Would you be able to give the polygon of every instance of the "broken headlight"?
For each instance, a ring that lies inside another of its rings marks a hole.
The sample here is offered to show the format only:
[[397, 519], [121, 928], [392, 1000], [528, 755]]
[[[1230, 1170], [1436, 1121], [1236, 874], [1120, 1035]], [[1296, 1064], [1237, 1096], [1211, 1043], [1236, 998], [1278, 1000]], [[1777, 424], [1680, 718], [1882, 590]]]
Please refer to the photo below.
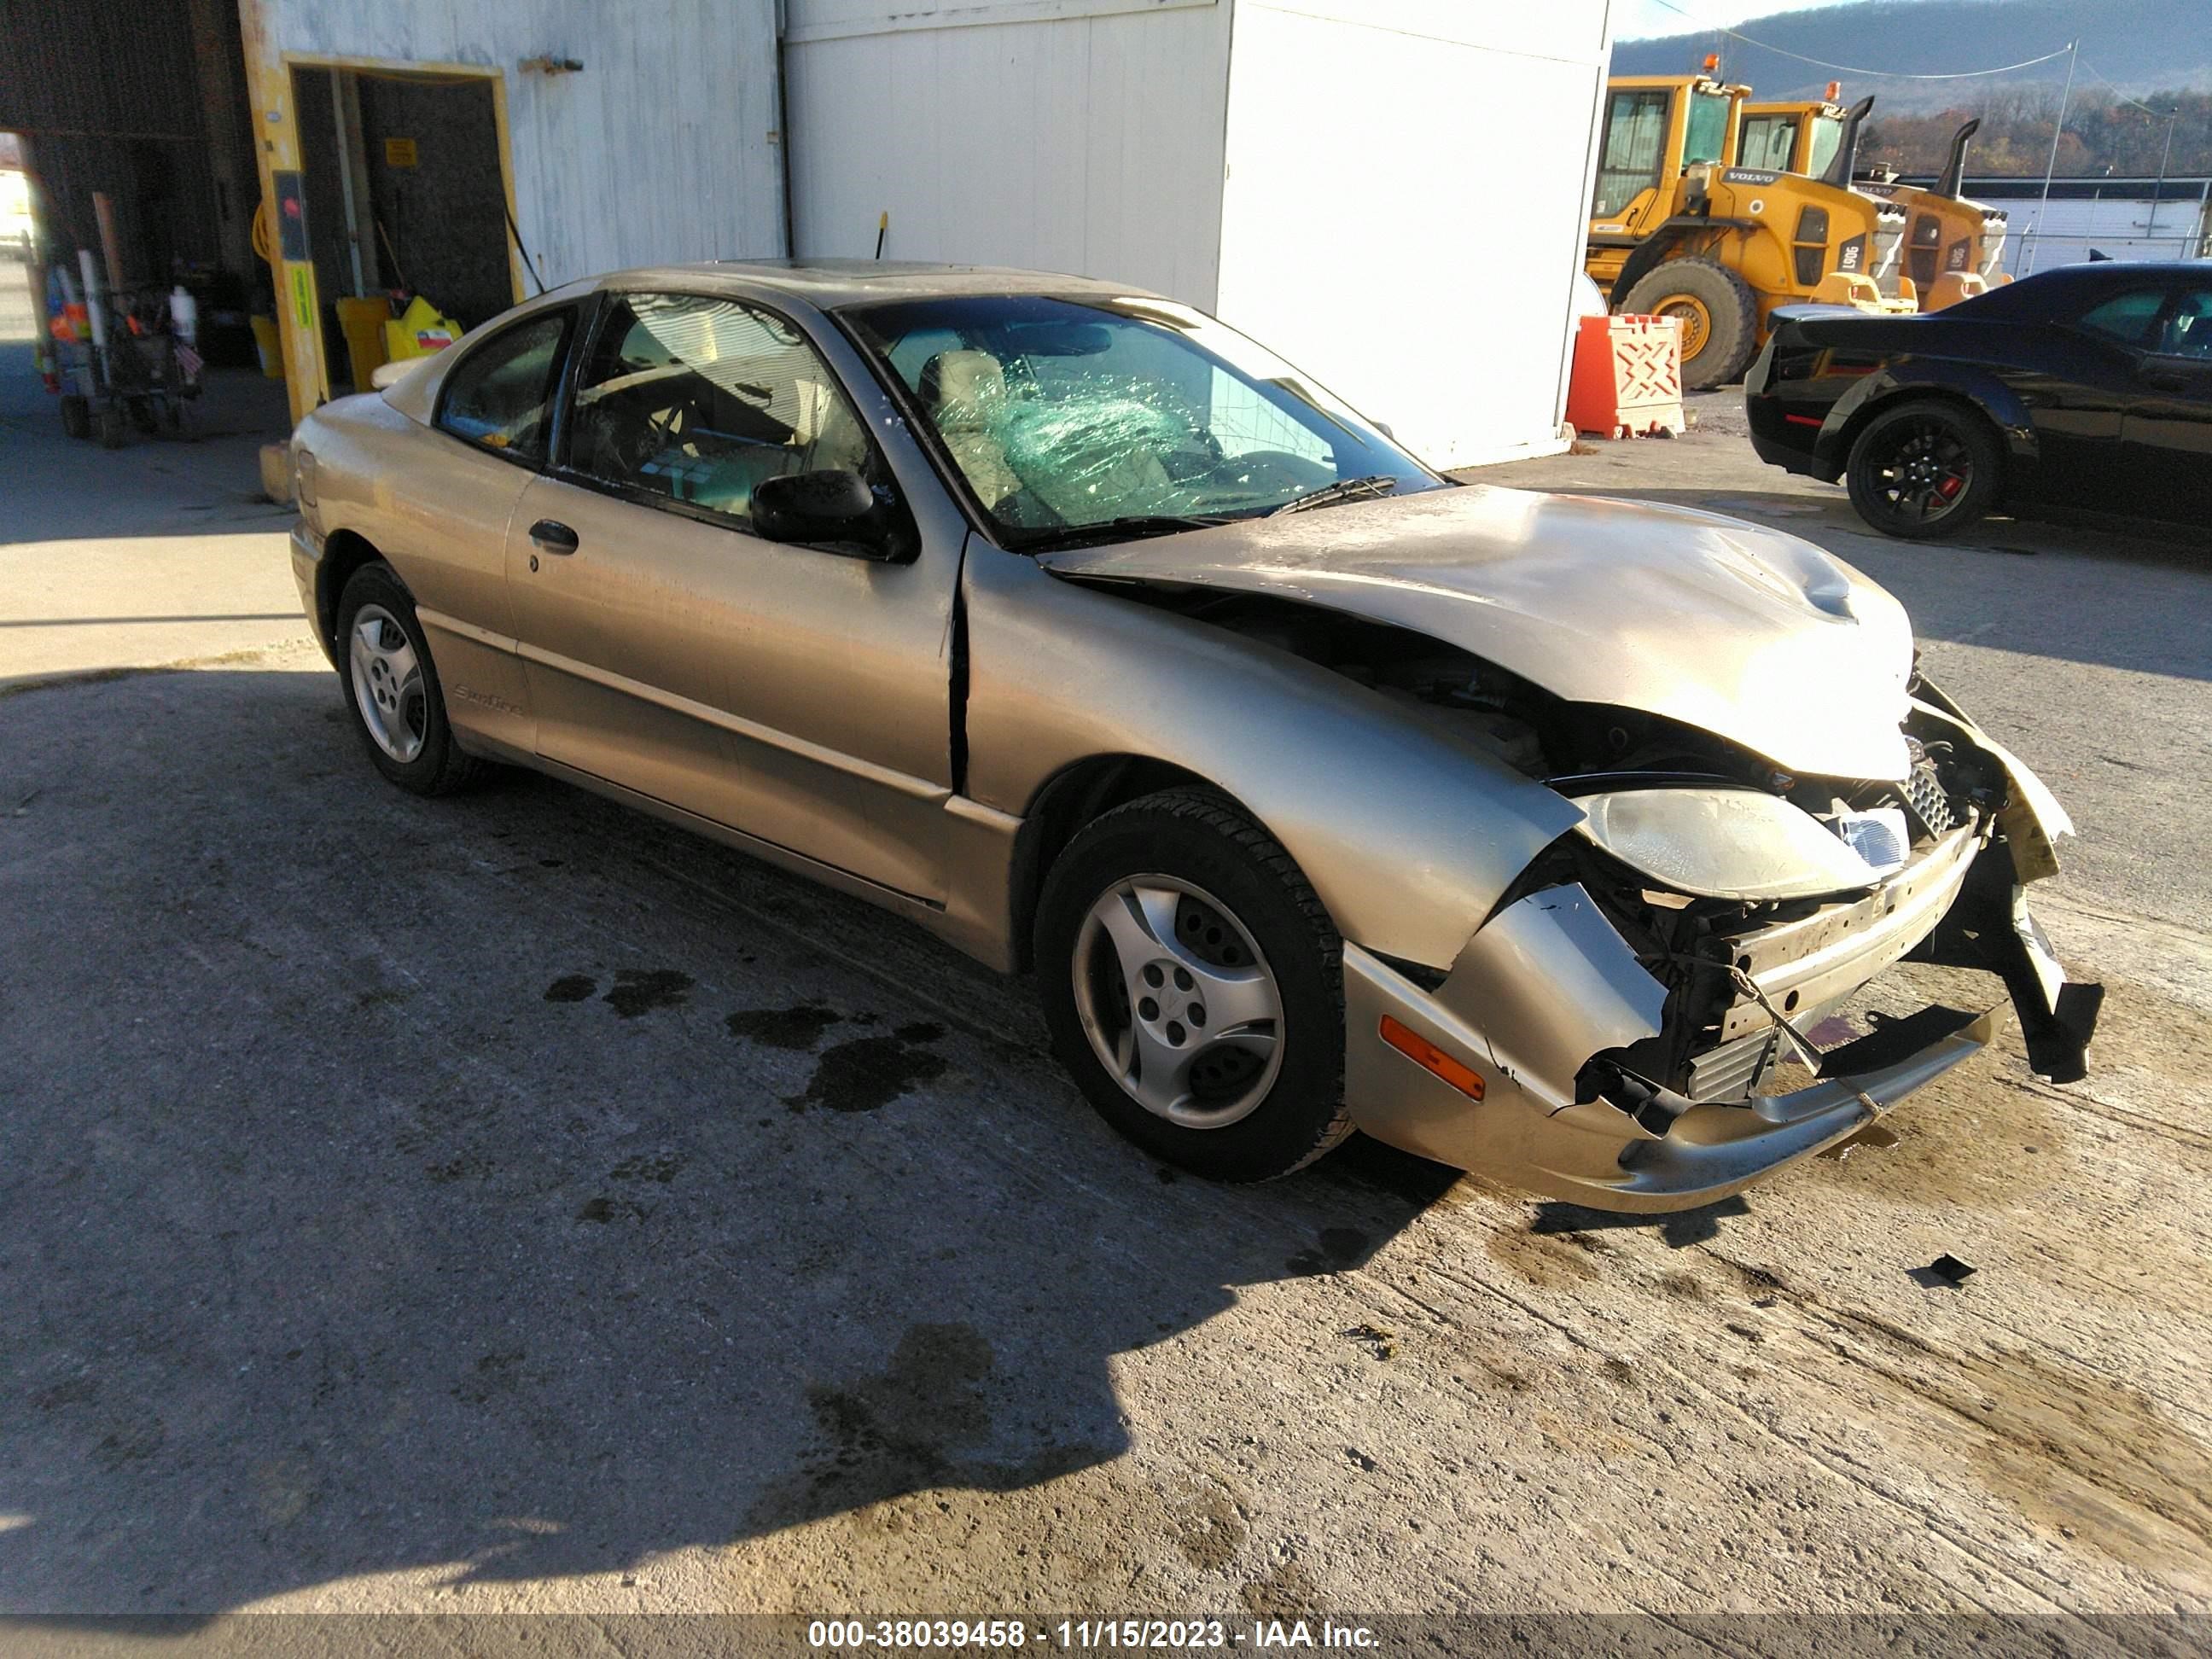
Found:
[[1820, 896], [1872, 885], [1881, 872], [1817, 819], [1782, 799], [1748, 788], [1675, 787], [1620, 792], [1583, 797], [1576, 803], [1588, 814], [1579, 830], [1613, 857], [1667, 887], [1692, 895], [1742, 901], [1765, 901]]

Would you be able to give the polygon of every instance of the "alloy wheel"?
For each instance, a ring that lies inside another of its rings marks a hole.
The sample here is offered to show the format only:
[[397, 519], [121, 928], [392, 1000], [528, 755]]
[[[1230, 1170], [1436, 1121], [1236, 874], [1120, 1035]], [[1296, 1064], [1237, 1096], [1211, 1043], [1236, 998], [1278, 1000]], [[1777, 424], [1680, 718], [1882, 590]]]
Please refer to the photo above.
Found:
[[1968, 493], [1973, 480], [1974, 464], [1972, 452], [1961, 434], [1947, 422], [1931, 417], [1903, 425], [1893, 435], [1887, 454], [1874, 465], [1874, 492], [1900, 519], [1926, 524], [1942, 519]]
[[422, 750], [428, 732], [428, 699], [421, 663], [404, 628], [392, 613], [379, 605], [367, 603], [354, 614], [349, 642], [349, 676], [357, 708], [370, 737], [388, 757], [404, 765], [414, 761]]
[[1109, 888], [1092, 904], [1079, 930], [1071, 964], [1077, 1014], [1095, 1054], [1121, 1089], [1147, 1111], [1187, 1128], [1224, 1128], [1248, 1115], [1266, 1098], [1280, 1069], [1284, 1006], [1275, 975], [1247, 928], [1212, 896], [1176, 877], [1151, 874], [1129, 877]]

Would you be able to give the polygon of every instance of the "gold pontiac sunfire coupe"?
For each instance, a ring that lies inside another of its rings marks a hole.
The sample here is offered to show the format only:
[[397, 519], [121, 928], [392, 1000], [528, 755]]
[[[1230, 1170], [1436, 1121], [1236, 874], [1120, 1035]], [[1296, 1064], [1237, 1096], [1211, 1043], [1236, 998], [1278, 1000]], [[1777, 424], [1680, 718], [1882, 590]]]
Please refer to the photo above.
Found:
[[1286, 363], [1201, 313], [1125, 288], [1036, 273], [871, 263], [645, 269], [574, 283], [515, 309], [389, 386], [319, 409], [295, 434], [298, 586], [378, 770], [423, 795], [454, 789], [489, 760], [528, 765], [652, 811], [909, 918], [999, 969], [1035, 971], [1059, 1056], [1107, 1121], [1148, 1152], [1210, 1176], [1248, 1182], [1296, 1170], [1358, 1128], [1410, 1151], [1601, 1208], [1662, 1211], [1705, 1203], [1847, 1137], [1993, 1038], [1996, 1009], [1898, 1011], [1873, 979], [1905, 956], [1991, 970], [2011, 993], [2033, 1066], [2059, 1081], [2080, 1078], [2100, 990], [2067, 980], [2021, 897], [2071, 825], [2045, 787], [1916, 670], [1909, 623], [1892, 597], [1808, 541], [1708, 513], [1451, 484]]

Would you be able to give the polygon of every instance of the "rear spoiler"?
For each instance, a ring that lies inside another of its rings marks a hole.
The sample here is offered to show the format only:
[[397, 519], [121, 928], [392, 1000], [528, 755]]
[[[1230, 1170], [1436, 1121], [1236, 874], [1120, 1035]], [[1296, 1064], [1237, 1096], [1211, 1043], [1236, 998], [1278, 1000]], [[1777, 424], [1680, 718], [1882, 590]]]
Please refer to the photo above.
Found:
[[1844, 190], [1850, 188], [1855, 167], [1859, 133], [1865, 118], [1875, 101], [1874, 94], [1869, 94], [1850, 107], [1844, 117], [1838, 148], [1826, 169], [1820, 177], [1820, 182]]
[[1981, 125], [1979, 117], [1966, 121], [1954, 136], [1946, 164], [1931, 193], [1954, 199], [1959, 198], [1962, 184], [1965, 159], [1968, 143]]

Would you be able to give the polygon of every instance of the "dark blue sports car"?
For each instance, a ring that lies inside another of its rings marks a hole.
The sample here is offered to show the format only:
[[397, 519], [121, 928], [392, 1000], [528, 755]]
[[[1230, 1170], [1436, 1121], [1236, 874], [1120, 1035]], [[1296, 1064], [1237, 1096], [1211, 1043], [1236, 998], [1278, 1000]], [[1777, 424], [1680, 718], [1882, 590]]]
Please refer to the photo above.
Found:
[[1933, 313], [1892, 318], [1812, 306], [1778, 310], [1771, 340], [1745, 381], [1751, 436], [1760, 458], [1792, 471], [1847, 483], [1855, 508], [1874, 529], [1905, 538], [1954, 536], [1990, 510], [2030, 515], [2052, 508], [2204, 525], [2212, 521], [2212, 262], [2162, 264], [2103, 262], [2042, 272]]

